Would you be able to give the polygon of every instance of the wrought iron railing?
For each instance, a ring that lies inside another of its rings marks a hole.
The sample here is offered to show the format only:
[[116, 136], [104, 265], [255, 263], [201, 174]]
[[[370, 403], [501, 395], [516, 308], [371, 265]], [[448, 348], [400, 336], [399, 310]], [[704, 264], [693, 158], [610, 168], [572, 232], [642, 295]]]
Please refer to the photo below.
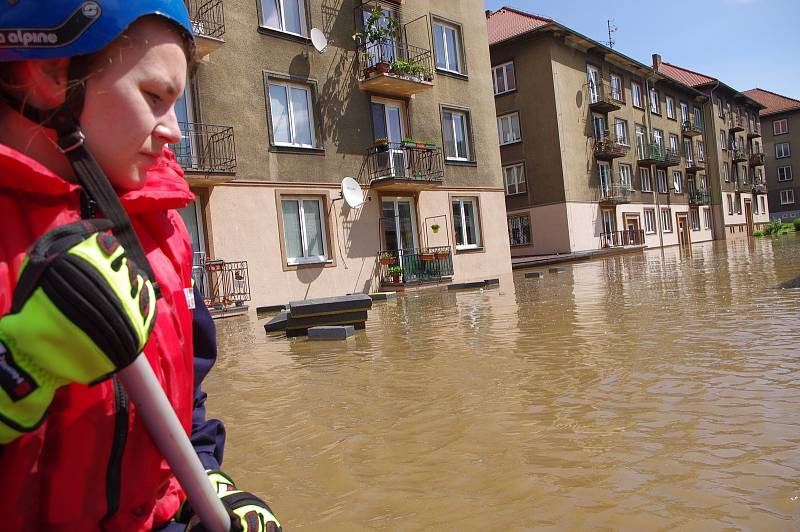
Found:
[[633, 191], [632, 186], [625, 184], [607, 184], [601, 183], [598, 193], [598, 201], [602, 203], [629, 203], [631, 199], [631, 195]]
[[744, 150], [742, 149], [736, 148], [732, 150], [731, 149], [732, 156], [732, 160], [735, 162], [742, 162], [747, 160], [748, 158]]
[[677, 149], [665, 148], [662, 144], [655, 142], [637, 146], [637, 157], [640, 162], [647, 164], [655, 164], [662, 167], [675, 166], [680, 164], [681, 156]]
[[189, 12], [192, 28], [196, 36], [207, 37], [222, 39], [225, 32], [225, 26], [223, 4], [223, 0], [186, 0], [187, 7]]
[[378, 180], [389, 179], [400, 179], [426, 183], [442, 183], [444, 171], [444, 163], [441, 148], [434, 146], [409, 142], [391, 143], [387, 142], [382, 144], [377, 144], [368, 149], [364, 160], [359, 178], [362, 185], [368, 185]]
[[696, 190], [694, 191], [690, 191], [688, 201], [689, 199], [689, 204], [696, 205], [711, 205], [711, 195], [708, 191], [704, 190]]
[[624, 90], [620, 87], [614, 88], [609, 81], [604, 79], [598, 82], [591, 81], [587, 82], [587, 86], [589, 95], [589, 106], [593, 109], [597, 108], [602, 111], [606, 108], [613, 109], [619, 109], [624, 99]]
[[600, 247], [603, 248], [612, 247], [631, 246], [644, 245], [645, 239], [645, 234], [643, 230], [637, 230], [630, 229], [626, 230], [601, 233], [600, 238]]
[[691, 120], [688, 119], [682, 122], [682, 131], [685, 135], [690, 136], [700, 135], [703, 131], [702, 125]]
[[751, 153], [748, 158], [749, 160], [749, 165], [753, 166], [757, 166], [764, 165], [764, 161], [765, 157], [764, 153], [757, 152], [755, 153]]
[[611, 159], [625, 156], [629, 150], [629, 146], [620, 142], [616, 135], [611, 135], [607, 134], [602, 137], [594, 140], [594, 153], [596, 158], [601, 159]]
[[236, 160], [233, 127], [191, 123], [179, 123], [182, 134], [182, 142], [170, 146], [174, 151], [178, 161], [186, 171], [210, 173], [234, 173], [236, 166]]
[[228, 262], [221, 260], [204, 260], [202, 266], [205, 277], [198, 284], [199, 288], [208, 307], [214, 309], [219, 310], [232, 306], [242, 306], [244, 302], [251, 299], [249, 276], [247, 261]]
[[404, 283], [436, 281], [446, 277], [452, 277], [454, 273], [451, 246], [418, 249], [414, 248], [401, 250], [383, 251], [378, 255], [381, 272], [381, 278], [386, 282], [397, 282]]
[[767, 186], [765, 182], [760, 181], [753, 184], [752, 192], [755, 194], [766, 194], [767, 192]]
[[744, 129], [743, 119], [737, 114], [731, 113], [728, 118], [728, 126], [730, 130], [737, 131], [743, 131]]
[[358, 47], [359, 71], [359, 79], [363, 81], [377, 74], [389, 74], [414, 81], [423, 82], [432, 82], [434, 75], [431, 50], [398, 42], [396, 39], [385, 38], [374, 41], [370, 41], [362, 44]]

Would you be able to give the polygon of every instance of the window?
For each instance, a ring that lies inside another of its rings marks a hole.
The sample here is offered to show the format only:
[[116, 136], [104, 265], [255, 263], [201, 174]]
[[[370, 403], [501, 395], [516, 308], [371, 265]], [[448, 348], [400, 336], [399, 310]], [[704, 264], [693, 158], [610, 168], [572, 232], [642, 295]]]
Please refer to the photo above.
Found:
[[327, 247], [324, 216], [323, 200], [318, 197], [283, 197], [281, 200], [282, 216], [284, 232], [284, 242], [287, 261], [289, 265], [319, 262], [325, 262], [327, 258]]
[[717, 99], [718, 117], [724, 119], [725, 114], [724, 107], [723, 103], [721, 98], [718, 97]]
[[433, 23], [434, 35], [434, 41], [436, 61], [436, 68], [439, 69], [456, 73], [462, 73], [463, 67], [461, 56], [461, 40], [460, 29], [456, 26], [437, 21]]
[[612, 73], [610, 76], [611, 96], [615, 101], [624, 102], [624, 96], [623, 79], [620, 75]]
[[664, 145], [664, 134], [662, 130], [658, 129], [654, 129], [653, 132], [653, 141], [658, 147], [663, 149]]
[[620, 178], [620, 184], [623, 189], [632, 190], [632, 181], [631, 177], [632, 173], [631, 166], [628, 164], [619, 164]]
[[452, 209], [456, 242], [456, 249], [475, 249], [479, 247], [480, 243], [478, 213], [478, 205], [477, 198], [452, 198]]
[[665, 233], [672, 232], [672, 228], [671, 209], [667, 208], [662, 208], [661, 211], [662, 231]]
[[514, 66], [514, 62], [508, 62], [492, 68], [493, 70], [494, 94], [497, 95], [512, 91], [516, 89]]
[[697, 209], [690, 209], [690, 217], [691, 229], [694, 231], [699, 231], [700, 227], [699, 210]]
[[650, 109], [652, 113], [660, 115], [661, 113], [659, 93], [655, 88], [650, 88]]
[[447, 109], [443, 109], [442, 116], [442, 121], [445, 155], [448, 160], [465, 161], [470, 161], [470, 137], [468, 116], [466, 112]]
[[615, 133], [617, 138], [617, 142], [624, 145], [629, 146], [628, 125], [627, 121], [620, 119], [615, 119]]
[[666, 112], [667, 118], [675, 119], [675, 103], [674, 98], [670, 96], [665, 96], [666, 108]]
[[723, 177], [725, 182], [730, 182], [729, 164], [727, 161], [723, 162]]
[[697, 144], [697, 157], [698, 161], [705, 161], [705, 155], [704, 142], [702, 141], [698, 141]]
[[272, 137], [273, 143], [280, 146], [315, 147], [313, 112], [311, 101], [311, 93], [308, 87], [284, 82], [270, 81], [268, 87], [273, 136]]
[[524, 166], [522, 163], [503, 167], [506, 195], [511, 195], [525, 193], [526, 191], [526, 182], [525, 177]]
[[699, 182], [700, 190], [707, 191], [709, 190], [708, 183], [708, 179], [706, 175], [707, 174], [702, 173], [700, 174], [699, 175]]
[[592, 121], [594, 133], [595, 138], [599, 140], [605, 138], [608, 134], [606, 122], [606, 118], [602, 115], [598, 114], [592, 114]]
[[632, 81], [631, 84], [632, 98], [632, 102], [634, 106], [640, 108], [644, 108], [642, 96], [642, 87], [640, 83]]
[[673, 171], [673, 181], [674, 193], [678, 194], [682, 193], [682, 171]]
[[711, 212], [710, 208], [705, 208], [703, 209], [704, 221], [704, 229], [709, 230], [711, 229], [712, 225], [712, 221]]
[[777, 172], [777, 177], [778, 181], [788, 181], [792, 180], [792, 166], [784, 166], [782, 167], [778, 167]]
[[767, 214], [766, 207], [765, 198], [762, 194], [761, 196], [759, 196], [761, 211], [762, 214]]
[[720, 133], [720, 144], [721, 148], [723, 151], [727, 150], [727, 139], [725, 130], [721, 130]]
[[656, 172], [657, 182], [657, 191], [661, 193], [667, 193], [667, 179], [665, 170], [658, 169]]
[[605, 162], [598, 162], [598, 172], [600, 192], [603, 198], [609, 197], [611, 194], [611, 184], [612, 180], [611, 175], [611, 168], [609, 164]]
[[787, 119], [773, 120], [773, 135], [779, 135], [788, 133], [788, 123]]
[[702, 117], [701, 109], [698, 107], [694, 107], [693, 110], [694, 115], [693, 120], [694, 118], [694, 124], [697, 128], [701, 129], [703, 128]]
[[734, 211], [733, 196], [732, 194], [726, 194], [727, 198], [728, 209], [728, 213], [729, 215], [733, 215]]
[[669, 139], [670, 149], [674, 151], [675, 153], [679, 153], [678, 152], [679, 139], [678, 136], [674, 134], [670, 134]]
[[530, 226], [529, 215], [514, 215], [508, 217], [508, 228], [510, 244], [512, 246], [527, 245], [531, 243]]
[[656, 228], [655, 211], [652, 209], [643, 209], [644, 217], [645, 233], [652, 234], [656, 232]]
[[790, 189], [786, 190], [780, 190], [780, 199], [781, 205], [793, 204], [795, 202], [794, 195], [794, 189]]
[[757, 203], [757, 200], [753, 202], [753, 214], [759, 214], [758, 201]]
[[775, 148], [776, 158], [784, 158], [790, 156], [790, 147], [788, 142], [780, 143], [776, 144]]
[[640, 167], [639, 170], [640, 184], [642, 192], [652, 192], [651, 183], [650, 169], [645, 167]]
[[516, 112], [510, 114], [504, 115], [497, 118], [499, 136], [500, 140], [500, 145], [510, 144], [521, 140], [521, 136], [519, 120], [519, 114]]
[[306, 35], [305, 4], [303, 0], [260, 0], [261, 12], [261, 25], [265, 27], [289, 33], [300, 35]]
[[643, 159], [645, 156], [645, 143], [646, 134], [644, 126], [636, 124], [635, 129], [637, 156], [639, 159]]
[[739, 193], [736, 196], [736, 203], [735, 201], [736, 207], [736, 213], [738, 214], [742, 214], [742, 197]]
[[688, 138], [684, 138], [684, 145], [683, 149], [685, 158], [687, 163], [693, 162], [694, 158], [693, 157], [692, 141]]

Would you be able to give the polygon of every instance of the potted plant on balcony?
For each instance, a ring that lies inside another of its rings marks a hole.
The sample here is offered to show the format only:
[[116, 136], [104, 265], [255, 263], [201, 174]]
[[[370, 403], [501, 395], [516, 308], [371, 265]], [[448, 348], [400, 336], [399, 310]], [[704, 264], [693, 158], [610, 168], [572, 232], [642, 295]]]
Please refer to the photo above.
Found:
[[389, 142], [387, 137], [377, 138], [373, 143], [373, 147], [375, 147], [378, 152], [383, 152], [388, 151], [389, 147], [388, 142]]
[[382, 251], [379, 256], [379, 260], [380, 264], [385, 265], [394, 265], [396, 262], [396, 257], [391, 253], [387, 251]]
[[437, 144], [435, 142], [431, 141], [426, 141], [424, 144], [425, 149], [430, 150], [428, 151], [433, 150], [437, 148]]
[[430, 261], [434, 260], [435, 254], [433, 250], [433, 249], [428, 248], [430, 249], [421, 250], [418, 256], [419, 256], [420, 260], [423, 261]]
[[387, 270], [387, 275], [392, 281], [392, 282], [396, 284], [400, 282], [400, 278], [402, 274], [403, 270], [400, 266], [390, 266]]
[[[364, 25], [364, 31], [353, 34], [352, 39], [358, 46], [365, 45], [365, 51], [364, 56], [371, 68], [380, 73], [387, 73], [390, 68], [390, 58], [384, 57], [384, 50], [393, 50], [395, 46], [388, 46], [398, 35], [400, 25], [398, 19], [389, 16], [377, 7], [372, 10]], [[373, 63], [376, 52], [380, 54], [378, 61]], [[371, 53], [371, 57], [366, 56]]]
[[413, 148], [417, 147], [417, 141], [410, 137], [404, 137], [402, 140], [404, 146], [406, 147]]
[[432, 230], [434, 234], [436, 234], [438, 233], [440, 229], [440, 225], [436, 223], [435, 223], [431, 225], [431, 230]]
[[447, 247], [440, 247], [435, 249], [435, 258], [438, 260], [445, 260], [449, 257], [450, 253], [450, 249]]

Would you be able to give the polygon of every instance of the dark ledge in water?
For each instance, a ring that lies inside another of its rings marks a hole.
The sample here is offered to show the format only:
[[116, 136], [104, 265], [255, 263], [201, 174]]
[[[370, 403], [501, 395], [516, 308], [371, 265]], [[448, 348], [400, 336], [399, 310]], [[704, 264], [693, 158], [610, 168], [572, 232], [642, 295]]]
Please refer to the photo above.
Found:
[[779, 285], [780, 288], [789, 289], [795, 289], [800, 288], [800, 277], [798, 277], [784, 282]]

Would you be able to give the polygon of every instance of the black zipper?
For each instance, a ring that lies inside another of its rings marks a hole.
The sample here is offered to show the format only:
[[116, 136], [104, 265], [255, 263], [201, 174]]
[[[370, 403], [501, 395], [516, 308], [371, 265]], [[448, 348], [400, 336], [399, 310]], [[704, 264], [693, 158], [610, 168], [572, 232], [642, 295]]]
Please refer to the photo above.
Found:
[[115, 375], [112, 379], [115, 397], [115, 423], [112, 447], [106, 473], [106, 487], [107, 511], [101, 522], [105, 522], [118, 511], [120, 500], [122, 459], [127, 439], [129, 416], [129, 397]]

